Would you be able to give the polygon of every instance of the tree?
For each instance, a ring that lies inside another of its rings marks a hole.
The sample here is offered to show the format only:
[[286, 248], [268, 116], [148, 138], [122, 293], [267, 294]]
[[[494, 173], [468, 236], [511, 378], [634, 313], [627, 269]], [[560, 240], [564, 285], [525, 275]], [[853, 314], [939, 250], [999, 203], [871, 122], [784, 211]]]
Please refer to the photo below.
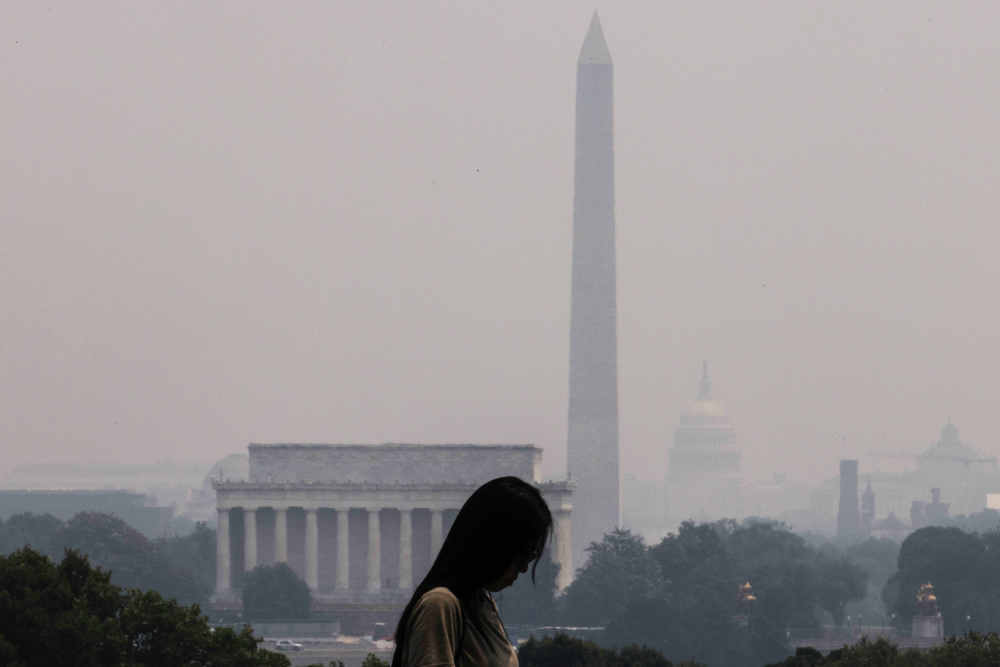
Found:
[[50, 514], [41, 515], [28, 513], [23, 513], [10, 516], [5, 522], [0, 521], [0, 554], [7, 554], [26, 546], [30, 546], [36, 551], [51, 557], [61, 555], [62, 549], [57, 540], [59, 534], [63, 527], [63, 522]]
[[589, 555], [586, 564], [578, 570], [576, 577], [565, 593], [563, 605], [566, 621], [580, 625], [604, 625], [621, 616], [631, 601], [655, 594], [663, 586], [659, 567], [646, 548], [641, 537], [623, 529], [616, 529], [604, 535], [601, 543], [593, 542], [587, 549]]
[[495, 596], [504, 621], [508, 625], [551, 625], [556, 623], [556, 580], [559, 570], [559, 565], [553, 562], [546, 552], [538, 561], [533, 582], [530, 571], [521, 575], [513, 585]]
[[162, 572], [165, 566], [157, 556], [152, 543], [141, 533], [116, 516], [94, 512], [81, 512], [72, 517], [58, 534], [57, 540], [61, 548], [77, 550], [103, 569], [110, 571], [113, 583], [124, 588], [159, 588], [150, 580], [163, 577]]
[[846, 606], [847, 613], [854, 617], [861, 617], [875, 621], [888, 622], [888, 613], [884, 605], [881, 594], [886, 583], [896, 569], [900, 545], [893, 540], [882, 538], [870, 538], [866, 540], [848, 545], [842, 553], [844, 557], [858, 565], [867, 576], [867, 587], [864, 599]]
[[362, 667], [390, 667], [390, 663], [380, 659], [375, 653], [368, 653], [362, 663]]
[[[786, 656], [785, 635], [788, 626], [815, 626], [817, 608], [825, 608], [842, 618], [845, 602], [864, 596], [865, 573], [841, 555], [821, 553], [779, 523], [751, 519], [740, 524], [729, 519], [709, 524], [686, 522], [648, 551], [662, 573], [662, 585], [651, 594], [630, 599], [623, 613], [608, 624], [605, 639], [612, 644], [644, 643], [663, 652], [669, 660], [692, 658], [715, 665], [759, 664]], [[755, 600], [740, 602], [740, 585], [751, 581]]]
[[91, 562], [110, 572], [114, 584], [129, 588], [154, 589], [167, 598], [174, 598], [185, 604], [204, 602], [214, 589], [215, 563], [215, 531], [200, 522], [189, 535], [163, 538], [151, 541], [120, 518], [109, 514], [86, 512], [75, 515], [66, 523], [50, 515], [18, 514], [0, 523], [0, 553], [8, 553], [26, 546], [53, 559], [61, 559], [66, 549], [73, 549], [87, 556]]
[[925, 664], [920, 653], [914, 650], [908, 651], [900, 651], [897, 646], [883, 638], [873, 641], [863, 638], [858, 644], [831, 651], [827, 656], [812, 648], [799, 648], [794, 655], [780, 662], [771, 664], [765, 667], [844, 667], [862, 665], [873, 667], [914, 667]]
[[[573, 638], [561, 633], [554, 636], [540, 639], [531, 638], [518, 649], [518, 663], [523, 667], [672, 667], [673, 663], [656, 650], [645, 646], [630, 645], [617, 650], [603, 648], [592, 642]], [[679, 667], [697, 667], [696, 663], [686, 662]]]
[[124, 590], [114, 585], [108, 572], [90, 565], [87, 558], [70, 549], [57, 567], [44, 555], [24, 547], [8, 556], [0, 556], [0, 664], [22, 667], [49, 666], [99, 667], [107, 665], [140, 665], [150, 667], [185, 664], [213, 665], [219, 667], [286, 667], [290, 664], [284, 656], [260, 649], [249, 627], [238, 633], [230, 629], [211, 630], [196, 604], [188, 608], [151, 591]]
[[275, 619], [303, 619], [309, 616], [311, 604], [311, 595], [308, 587], [285, 562], [269, 566], [259, 566], [244, 575], [242, 585], [243, 612], [246, 617], [256, 620]]
[[830, 613], [836, 625], [843, 626], [846, 614], [845, 609], [848, 602], [864, 598], [867, 590], [867, 576], [863, 569], [846, 557], [833, 558], [820, 553], [817, 558], [818, 573], [817, 586], [817, 601], [822, 608]]
[[24, 548], [0, 559], [0, 635], [10, 665], [80, 665], [85, 667], [115, 664], [124, 647], [124, 639], [116, 627], [114, 616], [120, 605], [118, 589], [110, 584], [110, 574], [91, 568], [85, 558], [75, 552], [69, 552], [57, 568], [47, 557], [29, 548]]
[[160, 581], [157, 590], [165, 597], [172, 597], [183, 603], [201, 603], [208, 599], [215, 587], [216, 561], [216, 533], [202, 522], [198, 522], [191, 534], [159, 539], [154, 542], [154, 547], [159, 557], [166, 565], [166, 571], [169, 576]]
[[995, 634], [982, 635], [971, 633], [965, 636], [948, 637], [943, 644], [922, 652], [915, 649], [902, 650], [884, 638], [874, 641], [863, 639], [856, 644], [832, 651], [826, 656], [811, 648], [799, 648], [795, 655], [766, 667], [854, 667], [858, 665], [873, 667], [952, 667], [963, 665], [971, 667], [1000, 664], [1000, 638]]
[[[965, 616], [971, 616], [979, 627], [991, 620], [993, 624], [1000, 622], [1000, 610], [995, 591], [1000, 590], [997, 569], [1000, 564], [1000, 553], [995, 553], [1000, 541], [996, 536], [983, 537], [963, 532], [957, 528], [927, 527], [911, 533], [901, 545], [898, 560], [898, 570], [889, 580], [883, 590], [883, 598], [887, 608], [896, 614], [899, 623], [905, 627], [909, 625], [916, 610], [916, 592], [921, 584], [929, 582], [933, 583], [944, 621], [946, 635], [962, 634], [965, 630]], [[994, 548], [987, 550], [987, 544], [995, 544]]]

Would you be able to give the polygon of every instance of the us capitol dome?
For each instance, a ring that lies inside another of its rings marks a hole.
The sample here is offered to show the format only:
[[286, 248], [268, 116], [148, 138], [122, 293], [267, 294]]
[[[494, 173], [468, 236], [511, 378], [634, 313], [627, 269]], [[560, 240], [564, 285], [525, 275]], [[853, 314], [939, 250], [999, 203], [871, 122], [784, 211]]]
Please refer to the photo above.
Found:
[[677, 520], [691, 519], [708, 520], [723, 518], [738, 518], [741, 513], [741, 453], [737, 445], [736, 433], [722, 402], [713, 398], [707, 362], [703, 362], [702, 374], [696, 399], [690, 403], [680, 417], [679, 425], [675, 429], [673, 446], [669, 452], [669, 462], [666, 480], [668, 515]]

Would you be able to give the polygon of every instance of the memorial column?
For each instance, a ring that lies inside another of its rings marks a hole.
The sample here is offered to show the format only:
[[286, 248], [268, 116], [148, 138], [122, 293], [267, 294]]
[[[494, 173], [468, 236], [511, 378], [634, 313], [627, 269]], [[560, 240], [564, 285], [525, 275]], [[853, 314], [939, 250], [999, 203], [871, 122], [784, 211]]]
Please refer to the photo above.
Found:
[[244, 508], [244, 545], [245, 563], [244, 568], [246, 572], [252, 570], [258, 565], [256, 518], [256, 508]]
[[310, 590], [314, 593], [318, 591], [318, 524], [317, 509], [313, 508], [306, 508], [305, 513], [305, 544], [306, 582]]
[[349, 569], [349, 525], [348, 516], [349, 508], [336, 508], [337, 520], [337, 542], [338, 548], [336, 574], [336, 589], [340, 591], [345, 591], [350, 588]]
[[400, 533], [399, 556], [399, 589], [406, 590], [412, 589], [412, 510], [408, 509], [400, 509]]
[[570, 511], [558, 511], [554, 513], [555, 532], [555, 543], [551, 551], [552, 558], [560, 567], [556, 582], [557, 591], [563, 591], [568, 587], [573, 578], [571, 519]]
[[287, 508], [275, 508], [275, 560], [279, 563], [287, 563], [288, 559], [287, 522]]
[[216, 585], [216, 595], [222, 595], [228, 593], [230, 588], [230, 540], [229, 521], [230, 515], [229, 510], [219, 508], [217, 518], [217, 562]]
[[430, 537], [431, 557], [431, 563], [435, 560], [442, 545], [443, 541], [443, 511], [438, 509], [431, 509], [431, 516]]
[[379, 508], [367, 508], [369, 523], [368, 540], [369, 544], [368, 555], [368, 575], [367, 590], [370, 592], [375, 592], [381, 589], [381, 581], [380, 532]]

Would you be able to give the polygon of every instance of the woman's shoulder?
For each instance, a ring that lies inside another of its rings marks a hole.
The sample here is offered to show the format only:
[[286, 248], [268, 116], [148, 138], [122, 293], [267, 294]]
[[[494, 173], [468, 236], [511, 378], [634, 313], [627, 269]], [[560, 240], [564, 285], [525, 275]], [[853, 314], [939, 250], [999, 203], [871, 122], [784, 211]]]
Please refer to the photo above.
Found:
[[443, 586], [438, 586], [427, 591], [421, 595], [416, 604], [419, 607], [441, 607], [460, 608], [460, 603], [458, 599], [451, 590]]

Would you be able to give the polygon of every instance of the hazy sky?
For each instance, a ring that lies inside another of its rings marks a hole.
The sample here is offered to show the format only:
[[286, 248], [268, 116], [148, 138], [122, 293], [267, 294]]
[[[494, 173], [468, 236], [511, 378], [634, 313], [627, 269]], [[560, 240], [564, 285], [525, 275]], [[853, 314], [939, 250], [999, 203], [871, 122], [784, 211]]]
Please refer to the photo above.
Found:
[[[214, 459], [254, 441], [383, 442], [532, 442], [544, 447], [546, 474], [565, 474], [575, 61], [593, 8], [569, 0], [484, 2], [5, 2], [0, 37], [0, 473], [26, 461]], [[703, 357], [737, 427], [751, 477], [777, 471], [833, 476], [837, 458], [876, 449], [918, 451], [930, 444], [949, 415], [969, 441], [989, 455], [1000, 454], [996, 386], [1000, 377], [996, 189], [1000, 143], [1000, 4], [993, 2], [617, 2], [598, 7], [615, 66], [621, 437], [625, 473], [660, 477], [679, 413], [694, 394]]]

